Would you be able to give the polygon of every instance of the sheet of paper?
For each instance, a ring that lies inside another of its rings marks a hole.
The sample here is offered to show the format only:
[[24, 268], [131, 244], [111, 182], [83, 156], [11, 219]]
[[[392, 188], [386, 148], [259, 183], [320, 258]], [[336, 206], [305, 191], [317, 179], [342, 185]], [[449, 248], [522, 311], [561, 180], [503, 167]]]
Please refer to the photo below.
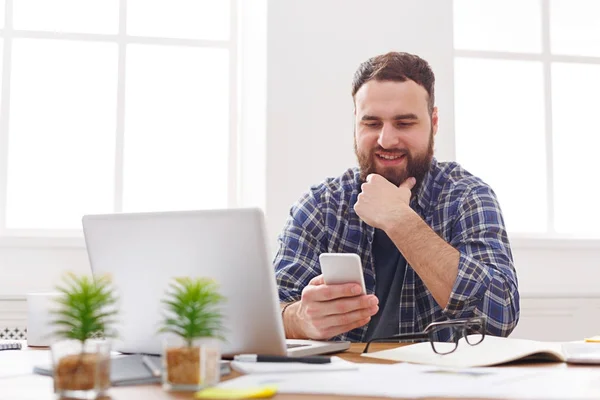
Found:
[[40, 364], [47, 364], [51, 363], [50, 352], [49, 350], [5, 350], [0, 352], [0, 380], [4, 380], [5, 378], [23, 375], [32, 374], [34, 366]]
[[[429, 342], [420, 343], [382, 351], [364, 354], [361, 356], [366, 357], [429, 365], [459, 367], [468, 367], [491, 366], [517, 360], [533, 354], [543, 354], [545, 358], [557, 361], [564, 361], [560, 343], [535, 341], [520, 339], [513, 339], [490, 336], [486, 336], [482, 342], [475, 346], [468, 345], [463, 337], [459, 342], [458, 348], [452, 353], [444, 355], [437, 354], [433, 351]], [[439, 343], [435, 346], [449, 346], [454, 347], [454, 343]]]
[[54, 390], [53, 385], [53, 380], [49, 377], [35, 375], [31, 376], [24, 376], [7, 379], [0, 379], [0, 400], [36, 400], [53, 398], [52, 394]]
[[331, 363], [325, 364], [294, 363], [290, 362], [243, 362], [231, 361], [231, 367], [238, 372], [249, 374], [252, 373], [274, 373], [297, 372], [320, 372], [333, 371], [354, 370], [358, 370], [358, 364], [350, 362], [334, 356], [335, 357], [331, 357]]
[[278, 393], [335, 395], [348, 396], [375, 396], [401, 398], [442, 397], [452, 397], [520, 399], [600, 399], [600, 372], [592, 369], [540, 368], [507, 367], [499, 368], [471, 368], [467, 369], [443, 368], [404, 363], [391, 365], [360, 364], [358, 371], [342, 371], [326, 373], [262, 374], [248, 375], [222, 383], [219, 387], [235, 389], [263, 385], [277, 385]]

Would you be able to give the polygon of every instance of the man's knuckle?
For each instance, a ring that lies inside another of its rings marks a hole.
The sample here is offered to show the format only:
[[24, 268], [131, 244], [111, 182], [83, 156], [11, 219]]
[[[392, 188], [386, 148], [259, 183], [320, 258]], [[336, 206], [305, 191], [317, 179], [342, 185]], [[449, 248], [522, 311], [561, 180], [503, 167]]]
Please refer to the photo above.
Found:
[[302, 290], [302, 294], [300, 297], [300, 301], [309, 301], [312, 299], [313, 295], [313, 291], [307, 288], [304, 288], [303, 292]]
[[321, 331], [327, 327], [325, 320], [321, 318], [322, 319], [316, 319], [312, 321], [312, 323], [313, 327], [319, 331]]
[[349, 314], [341, 314], [339, 318], [339, 325], [346, 325], [350, 323], [351, 322], [351, 318], [350, 318]]
[[347, 311], [347, 307], [345, 303], [340, 301], [335, 305], [335, 309], [338, 314], [342, 314], [346, 312]]

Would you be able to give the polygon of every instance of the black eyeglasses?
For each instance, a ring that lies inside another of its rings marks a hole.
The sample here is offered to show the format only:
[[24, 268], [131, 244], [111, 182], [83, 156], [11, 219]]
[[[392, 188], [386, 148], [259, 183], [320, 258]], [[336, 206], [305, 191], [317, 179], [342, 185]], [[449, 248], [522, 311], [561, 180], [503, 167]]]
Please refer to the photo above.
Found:
[[[463, 337], [469, 345], [474, 346], [482, 342], [485, 336], [485, 317], [475, 317], [473, 318], [459, 319], [435, 322], [428, 325], [422, 333], [404, 334], [400, 334], [387, 337], [375, 338], [368, 341], [362, 353], [367, 353], [372, 342], [387, 342], [423, 340], [429, 340], [434, 352], [441, 355], [449, 354], [455, 351], [458, 346], [459, 339]], [[452, 329], [451, 342], [435, 342], [435, 334], [443, 329]]]

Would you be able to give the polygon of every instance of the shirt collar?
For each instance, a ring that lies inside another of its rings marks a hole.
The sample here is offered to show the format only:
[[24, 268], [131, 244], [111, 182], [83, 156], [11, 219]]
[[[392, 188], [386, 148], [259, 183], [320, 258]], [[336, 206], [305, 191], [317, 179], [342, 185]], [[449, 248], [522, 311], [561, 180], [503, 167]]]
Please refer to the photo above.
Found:
[[416, 202], [420, 207], [422, 211], [428, 210], [431, 201], [433, 186], [435, 179], [434, 172], [436, 169], [437, 164], [437, 160], [433, 156], [429, 170], [423, 179], [412, 200], [411, 199], [411, 203]]

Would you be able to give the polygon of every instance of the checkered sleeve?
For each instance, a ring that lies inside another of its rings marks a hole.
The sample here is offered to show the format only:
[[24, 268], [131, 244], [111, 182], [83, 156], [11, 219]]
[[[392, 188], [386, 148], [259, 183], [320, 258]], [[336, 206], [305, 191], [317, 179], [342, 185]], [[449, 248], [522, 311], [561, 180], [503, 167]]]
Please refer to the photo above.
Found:
[[501, 211], [494, 192], [488, 186], [480, 186], [467, 193], [460, 203], [458, 209], [458, 217], [454, 225], [451, 243], [460, 253], [458, 276], [452, 289], [448, 305], [444, 311], [449, 317], [459, 318], [483, 315], [487, 317], [487, 333], [496, 336], [508, 336], [516, 326], [519, 318], [519, 299], [517, 279], [509, 243]]
[[283, 230], [279, 237], [279, 248], [274, 261], [275, 274], [278, 287], [280, 302], [287, 302], [300, 300], [303, 288], [309, 284], [310, 280], [321, 273], [319, 264], [318, 257], [326, 248], [325, 237], [325, 229], [322, 215], [318, 207], [318, 203], [312, 193], [308, 193], [293, 205]]

